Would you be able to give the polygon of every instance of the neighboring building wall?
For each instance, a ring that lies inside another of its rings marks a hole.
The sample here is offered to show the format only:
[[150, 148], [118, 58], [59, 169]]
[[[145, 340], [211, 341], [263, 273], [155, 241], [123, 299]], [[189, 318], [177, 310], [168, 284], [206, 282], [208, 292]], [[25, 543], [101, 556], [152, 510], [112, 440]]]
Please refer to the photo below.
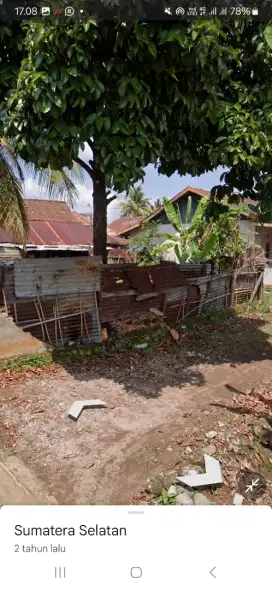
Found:
[[[176, 231], [170, 223], [158, 223], [158, 230], [161, 235], [167, 233], [173, 235], [177, 235]], [[130, 238], [135, 237], [140, 235], [145, 236], [149, 232], [148, 228], [140, 228], [128, 234]], [[173, 249], [172, 249], [163, 254], [163, 258], [170, 261], [177, 262], [178, 261]], [[153, 240], [153, 244], [154, 246], [163, 244], [168, 241], [165, 237], [159, 237]]]
[[240, 221], [240, 230], [243, 235], [243, 236], [248, 247], [252, 247], [256, 242], [256, 225], [248, 220], [245, 219]]
[[246, 220], [240, 221], [240, 226], [241, 230], [245, 237], [247, 241], [249, 246], [254, 243], [262, 249], [267, 260], [267, 267], [265, 268], [264, 281], [264, 285], [268, 286], [272, 285], [272, 227], [263, 225], [263, 226], [255, 224]]
[[22, 258], [23, 252], [23, 251], [18, 248], [10, 246], [1, 246], [0, 244], [0, 261], [11, 261], [15, 259], [19, 259]]

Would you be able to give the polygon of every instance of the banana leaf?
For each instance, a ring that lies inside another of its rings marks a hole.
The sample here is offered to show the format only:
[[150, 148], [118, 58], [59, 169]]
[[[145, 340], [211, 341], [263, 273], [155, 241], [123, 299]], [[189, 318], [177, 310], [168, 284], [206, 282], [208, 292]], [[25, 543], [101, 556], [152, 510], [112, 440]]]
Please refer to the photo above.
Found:
[[184, 232], [184, 230], [180, 214], [179, 209], [176, 210], [172, 202], [167, 199], [169, 198], [164, 197], [163, 202], [165, 211], [168, 219], [170, 223], [171, 223], [178, 233], [182, 235]]

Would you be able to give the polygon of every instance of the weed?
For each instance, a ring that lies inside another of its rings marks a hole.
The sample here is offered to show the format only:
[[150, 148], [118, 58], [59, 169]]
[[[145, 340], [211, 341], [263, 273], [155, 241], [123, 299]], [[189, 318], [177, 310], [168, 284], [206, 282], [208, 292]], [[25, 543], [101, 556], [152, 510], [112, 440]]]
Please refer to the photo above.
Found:
[[258, 301], [246, 302], [242, 304], [235, 307], [235, 310], [238, 315], [240, 315], [252, 313], [258, 313], [265, 314], [270, 312], [271, 305], [268, 303], [272, 300], [265, 294], [262, 301]]
[[18, 357], [14, 359], [10, 359], [6, 360], [0, 362], [0, 370], [20, 370], [30, 368], [43, 368], [53, 363], [52, 356], [49, 354], [42, 355], [35, 355]]
[[158, 504], [163, 505], [175, 505], [176, 503], [176, 498], [168, 495], [167, 491], [164, 489], [162, 489], [161, 495], [160, 495], [158, 500]]

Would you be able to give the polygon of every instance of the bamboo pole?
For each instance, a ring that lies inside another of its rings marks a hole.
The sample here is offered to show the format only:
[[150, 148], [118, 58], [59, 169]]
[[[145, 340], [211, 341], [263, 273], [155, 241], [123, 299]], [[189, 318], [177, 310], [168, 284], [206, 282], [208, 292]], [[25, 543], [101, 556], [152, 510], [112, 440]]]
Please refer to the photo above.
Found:
[[264, 276], [264, 270], [260, 275], [253, 290], [251, 294], [249, 302], [250, 301], [251, 303], [254, 299], [262, 283]]
[[58, 300], [56, 300], [57, 314], [58, 323], [60, 335], [61, 340], [62, 344], [62, 347], [64, 347], [64, 341], [63, 336], [61, 323], [60, 319], [59, 308], [59, 304]]
[[2, 289], [2, 292], [4, 303], [6, 313], [8, 314], [8, 311], [7, 302], [4, 289]]

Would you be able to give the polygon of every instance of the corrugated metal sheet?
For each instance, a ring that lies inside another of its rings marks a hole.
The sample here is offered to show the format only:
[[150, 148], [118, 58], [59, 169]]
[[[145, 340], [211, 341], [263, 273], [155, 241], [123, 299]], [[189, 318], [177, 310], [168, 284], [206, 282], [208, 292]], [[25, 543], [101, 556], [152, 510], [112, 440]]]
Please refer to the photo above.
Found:
[[171, 291], [167, 293], [167, 303], [171, 302], [172, 301], [176, 301], [186, 297], [188, 293], [188, 285], [186, 286], [184, 286], [173, 289]]
[[30, 222], [29, 227], [29, 240], [31, 244], [36, 245], [89, 245], [93, 243], [93, 233], [90, 227], [87, 226], [78, 222], [42, 221], [35, 220]]
[[11, 261], [15, 259], [21, 259], [22, 257], [22, 252], [19, 248], [6, 246], [0, 246], [0, 261]]
[[201, 309], [211, 308], [216, 310], [225, 308], [227, 303], [227, 287], [228, 281], [226, 276], [216, 275], [218, 276], [213, 276], [207, 286], [207, 291], [205, 301]]
[[92, 257], [85, 258], [79, 257], [73, 258], [59, 258], [41, 259], [23, 260], [15, 261], [14, 268], [15, 293], [17, 298], [29, 298], [55, 296], [74, 294], [86, 293], [100, 290], [100, 264], [95, 261]]
[[59, 347], [75, 344], [80, 344], [90, 342], [100, 342], [101, 340], [99, 319], [97, 315], [97, 308], [95, 299], [96, 293], [91, 293], [79, 297], [77, 296], [43, 300], [36, 300], [25, 302], [21, 302], [8, 306], [8, 311], [17, 325], [37, 338], [44, 341]]

